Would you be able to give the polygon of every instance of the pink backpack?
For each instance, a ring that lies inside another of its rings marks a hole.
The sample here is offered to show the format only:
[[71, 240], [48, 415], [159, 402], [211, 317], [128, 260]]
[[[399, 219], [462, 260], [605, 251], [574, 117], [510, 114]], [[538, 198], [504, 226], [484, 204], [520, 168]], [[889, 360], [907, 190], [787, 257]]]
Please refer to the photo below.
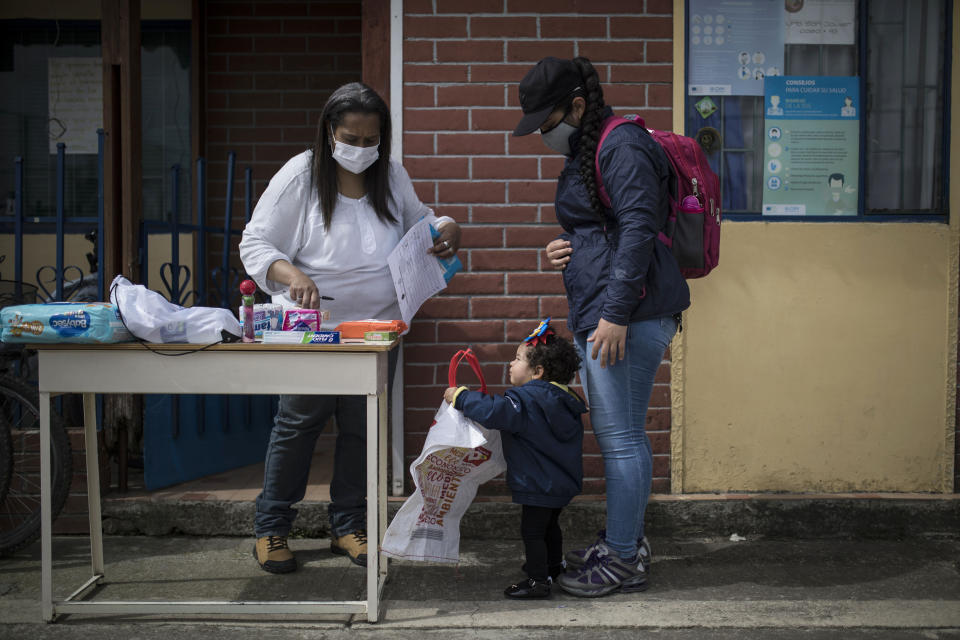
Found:
[[[701, 147], [694, 139], [667, 131], [649, 130], [650, 134], [661, 145], [670, 163], [675, 179], [675, 190], [669, 196], [670, 210], [666, 228], [659, 233], [659, 239], [670, 249], [677, 260], [682, 274], [687, 279], [703, 277], [718, 265], [721, 218], [720, 181], [710, 167]], [[634, 114], [623, 117], [612, 116], [604, 120], [595, 158], [597, 185], [601, 203], [609, 209], [611, 201], [604, 187], [599, 167], [599, 155], [602, 144], [611, 131], [620, 124], [629, 123], [644, 127], [644, 120]]]

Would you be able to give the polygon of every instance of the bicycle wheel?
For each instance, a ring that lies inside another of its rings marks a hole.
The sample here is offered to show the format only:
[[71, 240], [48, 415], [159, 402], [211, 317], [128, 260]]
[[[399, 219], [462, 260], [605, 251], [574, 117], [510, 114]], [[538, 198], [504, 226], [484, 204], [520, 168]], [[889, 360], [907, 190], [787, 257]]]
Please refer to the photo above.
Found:
[[[20, 379], [6, 375], [0, 375], [0, 427], [7, 432], [10, 445], [10, 455], [0, 460], [0, 475], [6, 474], [9, 478], [7, 491], [0, 505], [0, 556], [12, 553], [32, 543], [40, 536], [40, 445], [38, 392]], [[66, 501], [72, 479], [72, 456], [68, 436], [60, 417], [51, 409], [51, 437], [52, 519], [56, 518]]]

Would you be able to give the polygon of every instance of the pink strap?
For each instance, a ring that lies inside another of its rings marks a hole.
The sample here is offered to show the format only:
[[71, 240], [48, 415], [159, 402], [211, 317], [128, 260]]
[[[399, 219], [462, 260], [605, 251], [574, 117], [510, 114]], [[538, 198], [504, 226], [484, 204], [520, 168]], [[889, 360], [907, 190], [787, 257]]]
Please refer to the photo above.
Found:
[[463, 359], [468, 363], [480, 382], [480, 392], [485, 394], [487, 389], [484, 376], [478, 360], [471, 349], [458, 351], [451, 359], [448, 372], [448, 387], [457, 387], [456, 378], [457, 368]]
[[630, 123], [645, 127], [645, 123], [643, 119], [638, 117], [634, 118], [629, 118], [619, 117], [614, 115], [605, 119], [602, 125], [601, 134], [599, 138], [595, 155], [595, 176], [599, 197], [601, 202], [605, 207], [610, 208], [612, 204], [608, 194], [604, 186], [599, 165], [599, 156], [603, 143], [612, 130], [618, 126], [625, 123]]

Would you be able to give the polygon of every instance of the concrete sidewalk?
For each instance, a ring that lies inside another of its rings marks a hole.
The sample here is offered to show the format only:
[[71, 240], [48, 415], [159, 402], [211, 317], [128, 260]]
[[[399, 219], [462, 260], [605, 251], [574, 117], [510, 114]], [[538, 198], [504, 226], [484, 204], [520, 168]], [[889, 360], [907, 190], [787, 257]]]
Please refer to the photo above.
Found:
[[[617, 594], [598, 599], [578, 599], [556, 590], [549, 600], [521, 602], [504, 599], [501, 591], [520, 575], [522, 552], [519, 540], [464, 539], [459, 566], [393, 561], [384, 595], [383, 620], [374, 626], [346, 615], [307, 620], [285, 615], [280, 620], [236, 619], [101, 618], [71, 615], [50, 626], [39, 621], [39, 545], [0, 562], [0, 637], [11, 638], [232, 638], [417, 638], [636, 638], [639, 630], [657, 631], [662, 638], [960, 638], [960, 539], [916, 537], [904, 541], [748, 538], [739, 542], [718, 538], [652, 538], [654, 558], [650, 591], [639, 594]], [[303, 566], [295, 573], [281, 577], [262, 572], [251, 559], [252, 538], [115, 536], [106, 538], [106, 581], [92, 599], [248, 600], [359, 599], [365, 596], [365, 572], [332, 553], [327, 539], [294, 539], [291, 544]], [[89, 575], [88, 544], [84, 537], [63, 537], [54, 539], [56, 597], [64, 597]], [[569, 539], [568, 548], [589, 541]]]

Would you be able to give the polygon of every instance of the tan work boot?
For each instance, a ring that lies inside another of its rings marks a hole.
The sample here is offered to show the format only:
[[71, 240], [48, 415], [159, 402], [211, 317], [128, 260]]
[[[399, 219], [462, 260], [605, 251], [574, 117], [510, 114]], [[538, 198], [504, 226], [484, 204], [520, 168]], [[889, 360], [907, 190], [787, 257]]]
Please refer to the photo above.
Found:
[[287, 536], [266, 536], [257, 539], [253, 552], [255, 558], [262, 569], [268, 572], [280, 574], [294, 571], [297, 567], [297, 562], [287, 543]]
[[353, 563], [362, 566], [367, 566], [367, 535], [365, 530], [357, 530], [353, 532], [340, 537], [332, 537], [331, 544], [331, 550], [334, 554], [341, 555], [348, 555]]

